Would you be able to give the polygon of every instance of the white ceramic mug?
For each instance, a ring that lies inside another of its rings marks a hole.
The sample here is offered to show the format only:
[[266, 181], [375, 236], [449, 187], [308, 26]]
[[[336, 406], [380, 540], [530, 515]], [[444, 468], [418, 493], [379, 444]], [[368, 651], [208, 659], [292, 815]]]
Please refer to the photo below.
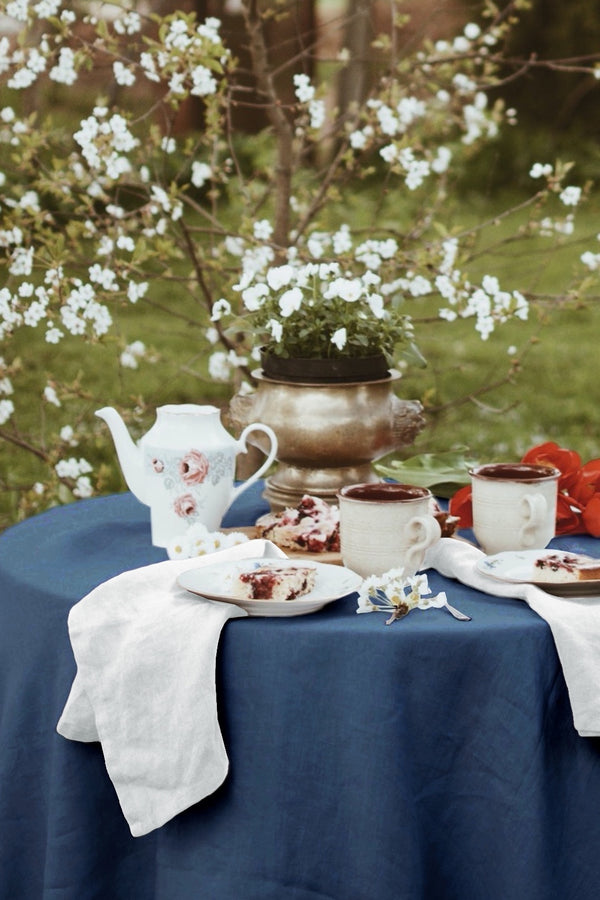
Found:
[[472, 485], [473, 531], [479, 544], [488, 555], [504, 551], [545, 548], [555, 534], [558, 481], [561, 472], [552, 466], [521, 463], [499, 463], [479, 466], [470, 470]]
[[441, 537], [441, 529], [432, 512], [432, 495], [428, 489], [411, 485], [384, 482], [347, 485], [338, 494], [340, 517], [340, 533], [341, 553], [343, 564], [363, 577], [382, 574], [393, 568], [403, 567], [406, 575], [414, 575], [421, 567], [426, 549]]

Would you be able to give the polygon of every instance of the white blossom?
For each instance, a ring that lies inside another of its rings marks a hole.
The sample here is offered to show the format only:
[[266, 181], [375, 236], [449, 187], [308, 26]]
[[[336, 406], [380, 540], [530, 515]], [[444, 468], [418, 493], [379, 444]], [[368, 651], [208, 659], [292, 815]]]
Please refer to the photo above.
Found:
[[59, 434], [61, 441], [70, 445], [71, 446], [77, 446], [78, 442], [75, 436], [72, 426], [67, 425], [62, 427]]
[[92, 468], [88, 461], [81, 457], [78, 461], [74, 456], [67, 459], [60, 460], [55, 466], [55, 470], [59, 478], [67, 478], [76, 479], [91, 472]]
[[531, 178], [536, 179], [543, 177], [547, 177], [551, 175], [553, 171], [553, 168], [551, 164], [544, 164], [537, 162], [531, 167], [529, 174]]
[[135, 84], [136, 78], [134, 73], [131, 68], [123, 64], [120, 60], [116, 60], [113, 64], [113, 74], [117, 84], [123, 86], [131, 86]]
[[567, 206], [577, 206], [581, 198], [581, 188], [576, 186], [566, 186], [559, 195], [559, 198], [562, 203]]
[[146, 346], [142, 341], [138, 340], [126, 346], [120, 356], [120, 365], [126, 368], [136, 369], [138, 368], [139, 360], [146, 355]]
[[57, 395], [56, 391], [54, 387], [50, 385], [46, 385], [43, 394], [44, 398], [47, 402], [59, 407], [62, 405]]
[[81, 498], [86, 498], [92, 496], [93, 490], [89, 476], [79, 476], [76, 481], [76, 485], [73, 489], [74, 496]]
[[132, 35], [140, 32], [142, 27], [141, 18], [139, 14], [133, 10], [129, 10], [122, 15], [114, 20], [114, 28], [117, 33], [123, 35]]
[[192, 82], [191, 94], [195, 96], [205, 96], [216, 93], [217, 88], [217, 82], [210, 70], [202, 65], [195, 67], [191, 74]]
[[303, 74], [294, 74], [293, 79], [296, 96], [301, 103], [307, 103], [314, 99], [315, 92], [315, 88], [311, 85], [309, 76]]
[[135, 283], [137, 282], [129, 281], [127, 289], [127, 295], [128, 299], [131, 303], [135, 303], [146, 294], [150, 284], [146, 282]]
[[208, 367], [208, 371], [211, 378], [216, 381], [227, 381], [230, 375], [231, 367], [226, 353], [222, 351], [217, 351], [209, 356]]
[[0, 425], [5, 424], [10, 418], [14, 412], [14, 405], [12, 401], [8, 399], [0, 399]]
[[326, 107], [324, 101], [320, 100], [312, 100], [309, 105], [310, 125], [315, 130], [322, 127], [326, 118]]
[[213, 174], [212, 169], [209, 165], [203, 162], [193, 161], [191, 169], [191, 182], [196, 188], [200, 188], [205, 184], [207, 180], [211, 179]]
[[72, 49], [68, 47], [62, 47], [59, 54], [57, 65], [50, 70], [49, 75], [50, 79], [62, 84], [69, 86], [75, 83], [77, 79], [77, 72], [75, 68], [75, 55]]
[[254, 223], [253, 229], [254, 237], [258, 240], [269, 240], [272, 234], [273, 230], [271, 223], [268, 220], [264, 219]]
[[221, 298], [213, 304], [211, 316], [211, 321], [219, 321], [223, 315], [229, 315], [231, 312], [231, 305], [227, 299]]

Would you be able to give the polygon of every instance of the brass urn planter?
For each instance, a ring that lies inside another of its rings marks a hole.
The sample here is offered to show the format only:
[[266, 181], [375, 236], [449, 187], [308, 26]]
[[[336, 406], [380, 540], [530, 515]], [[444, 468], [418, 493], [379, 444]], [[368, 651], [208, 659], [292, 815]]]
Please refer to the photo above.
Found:
[[[278, 439], [277, 468], [266, 480], [265, 497], [274, 511], [296, 505], [304, 493], [320, 497], [330, 503], [337, 503], [336, 494], [345, 484], [380, 480], [372, 468], [372, 462], [411, 443], [426, 424], [420, 401], [399, 399], [392, 389], [401, 376], [395, 371], [377, 379], [332, 382], [286, 381], [266, 376], [261, 369], [252, 373], [257, 388], [252, 394], [237, 394], [231, 400], [226, 418], [229, 428], [240, 432], [249, 422], [258, 420], [272, 427]], [[268, 448], [259, 434], [251, 436], [251, 442], [265, 452]]]

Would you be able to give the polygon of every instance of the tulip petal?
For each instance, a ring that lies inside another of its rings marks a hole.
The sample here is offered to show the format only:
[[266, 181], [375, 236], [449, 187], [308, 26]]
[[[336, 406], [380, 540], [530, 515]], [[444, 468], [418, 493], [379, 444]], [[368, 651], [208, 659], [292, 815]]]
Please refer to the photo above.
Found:
[[472, 489], [471, 485], [466, 485], [458, 490], [452, 497], [449, 502], [449, 513], [454, 516], [458, 516], [460, 520], [458, 528], [469, 528], [473, 525], [472, 502]]

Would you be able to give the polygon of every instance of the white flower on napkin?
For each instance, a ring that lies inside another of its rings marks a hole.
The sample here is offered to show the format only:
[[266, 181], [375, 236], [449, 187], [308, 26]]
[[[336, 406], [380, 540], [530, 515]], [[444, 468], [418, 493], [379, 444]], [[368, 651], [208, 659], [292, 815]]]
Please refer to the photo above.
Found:
[[171, 540], [166, 548], [169, 559], [182, 559], [203, 556], [244, 543], [249, 540], [248, 536], [241, 532], [224, 533], [219, 531], [211, 532], [203, 523], [194, 523], [187, 531]]
[[426, 609], [433, 607], [439, 608], [445, 605], [447, 601], [445, 592], [441, 592], [433, 598], [428, 583], [427, 575], [422, 573], [417, 575], [405, 576], [403, 568], [396, 568], [378, 576], [370, 576], [364, 580], [359, 592], [357, 613], [363, 613], [377, 611], [391, 612], [391, 616], [385, 623], [390, 624], [397, 619], [401, 618], [415, 608]]

